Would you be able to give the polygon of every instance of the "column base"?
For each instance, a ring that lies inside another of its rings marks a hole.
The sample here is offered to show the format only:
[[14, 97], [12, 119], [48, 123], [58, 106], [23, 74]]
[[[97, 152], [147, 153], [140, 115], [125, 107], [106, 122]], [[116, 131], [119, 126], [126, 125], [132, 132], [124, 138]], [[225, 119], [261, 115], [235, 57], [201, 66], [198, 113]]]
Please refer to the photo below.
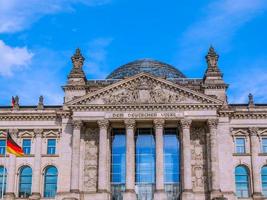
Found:
[[123, 200], [136, 200], [137, 198], [137, 196], [134, 190], [129, 190], [123, 193]]
[[164, 190], [160, 191], [156, 191], [154, 194], [154, 200], [167, 200], [167, 195]]
[[223, 196], [220, 190], [212, 190], [211, 193], [211, 199], [214, 200], [222, 200], [220, 199], [224, 200]]
[[192, 190], [184, 190], [181, 195], [182, 196], [182, 200], [193, 200], [194, 198], [194, 196]]
[[15, 200], [15, 194], [13, 193], [7, 193], [4, 195], [4, 199], [9, 200]]
[[258, 200], [263, 200], [264, 199], [264, 195], [263, 197], [262, 193], [258, 192], [256, 192], [252, 194], [253, 199]]
[[40, 200], [41, 198], [41, 194], [39, 193], [32, 193], [32, 194], [29, 198], [29, 199], [36, 200]]

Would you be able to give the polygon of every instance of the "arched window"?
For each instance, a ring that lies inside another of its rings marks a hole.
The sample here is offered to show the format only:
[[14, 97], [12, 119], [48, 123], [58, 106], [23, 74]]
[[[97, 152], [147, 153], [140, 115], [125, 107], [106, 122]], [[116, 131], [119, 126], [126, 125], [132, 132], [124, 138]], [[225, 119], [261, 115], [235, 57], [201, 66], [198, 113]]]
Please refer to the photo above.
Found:
[[57, 183], [58, 171], [56, 167], [52, 166], [48, 166], [45, 170], [44, 175], [44, 197], [55, 197], [57, 189]]
[[235, 168], [235, 177], [236, 191], [237, 197], [242, 198], [244, 198], [249, 197], [250, 193], [249, 188], [249, 173], [247, 167], [240, 165]]
[[28, 198], [31, 194], [32, 178], [32, 169], [28, 166], [25, 166], [21, 167], [19, 175], [19, 197], [26, 198]]
[[4, 195], [6, 191], [6, 186], [7, 174], [7, 170], [2, 166], [0, 166], [0, 188], [1, 194], [0, 192], [0, 196], [1, 198], [3, 194]]
[[262, 184], [262, 193], [266, 198], [267, 196], [267, 166], [263, 166], [261, 170], [261, 174]]

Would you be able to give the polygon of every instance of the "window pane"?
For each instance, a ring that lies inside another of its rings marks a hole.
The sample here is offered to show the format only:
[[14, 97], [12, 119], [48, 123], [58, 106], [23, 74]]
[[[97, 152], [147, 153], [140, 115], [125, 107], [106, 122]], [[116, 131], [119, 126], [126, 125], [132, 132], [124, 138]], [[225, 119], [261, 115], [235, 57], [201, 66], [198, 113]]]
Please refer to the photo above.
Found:
[[52, 155], [54, 155], [56, 152], [56, 139], [48, 139], [47, 144], [47, 154]]
[[23, 150], [24, 154], [28, 155], [29, 154], [31, 153], [31, 140], [29, 139], [23, 139]]
[[26, 166], [24, 167], [22, 167], [20, 171], [20, 176], [19, 193], [19, 197], [26, 198], [28, 198], [31, 194], [32, 178], [32, 169], [30, 167]]
[[235, 177], [236, 189], [236, 193], [238, 197], [249, 197], [249, 177], [247, 168], [244, 166], [237, 166], [235, 170]]
[[267, 166], [263, 166], [265, 167], [262, 167], [261, 173], [262, 181], [262, 192], [265, 197], [267, 197]]
[[0, 140], [0, 153], [1, 155], [5, 155], [6, 147], [6, 140]]
[[262, 138], [262, 151], [263, 153], [267, 153], [267, 138]]
[[57, 170], [54, 166], [50, 166], [46, 168], [44, 176], [44, 197], [55, 197], [57, 189], [57, 178], [58, 174]]
[[245, 153], [245, 138], [236, 138], [236, 142], [235, 140], [236, 144], [236, 153]]
[[3, 166], [0, 166], [0, 197], [2, 197], [2, 193], [4, 193], [5, 195], [6, 190], [7, 174], [6, 168], [5, 170]]

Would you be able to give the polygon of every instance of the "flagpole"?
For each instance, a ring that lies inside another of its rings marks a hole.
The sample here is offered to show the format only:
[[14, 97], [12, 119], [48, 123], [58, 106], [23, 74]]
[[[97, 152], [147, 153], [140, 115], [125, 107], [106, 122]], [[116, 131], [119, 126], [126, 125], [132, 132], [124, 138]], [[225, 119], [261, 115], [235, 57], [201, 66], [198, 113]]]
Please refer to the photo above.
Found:
[[6, 135], [5, 144], [6, 142], [5, 147], [4, 160], [3, 173], [2, 182], [1, 199], [4, 199], [4, 194], [5, 184], [6, 170], [6, 160], [7, 156], [5, 155], [7, 155], [6, 150], [7, 152], [7, 134], [6, 132]]

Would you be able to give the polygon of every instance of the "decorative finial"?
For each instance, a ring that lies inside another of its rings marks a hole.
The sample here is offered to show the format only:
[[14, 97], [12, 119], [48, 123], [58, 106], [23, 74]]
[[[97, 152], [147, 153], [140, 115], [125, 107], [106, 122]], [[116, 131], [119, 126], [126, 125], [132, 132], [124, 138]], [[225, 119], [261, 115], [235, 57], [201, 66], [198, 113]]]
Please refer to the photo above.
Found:
[[42, 95], [39, 97], [39, 101], [38, 104], [37, 109], [40, 110], [44, 109], [44, 97]]
[[81, 53], [80, 49], [78, 47], [75, 52], [75, 53], [71, 58], [74, 68], [79, 69], [81, 69], [83, 65], [85, 59]]
[[213, 67], [217, 67], [217, 64], [219, 56], [216, 52], [214, 48], [212, 47], [214, 46], [210, 46], [208, 53], [206, 56], [206, 60], [208, 64], [208, 67], [215, 68]]
[[249, 107], [253, 107], [254, 105], [254, 96], [250, 93], [248, 96], [249, 100], [249, 104], [248, 102]]

